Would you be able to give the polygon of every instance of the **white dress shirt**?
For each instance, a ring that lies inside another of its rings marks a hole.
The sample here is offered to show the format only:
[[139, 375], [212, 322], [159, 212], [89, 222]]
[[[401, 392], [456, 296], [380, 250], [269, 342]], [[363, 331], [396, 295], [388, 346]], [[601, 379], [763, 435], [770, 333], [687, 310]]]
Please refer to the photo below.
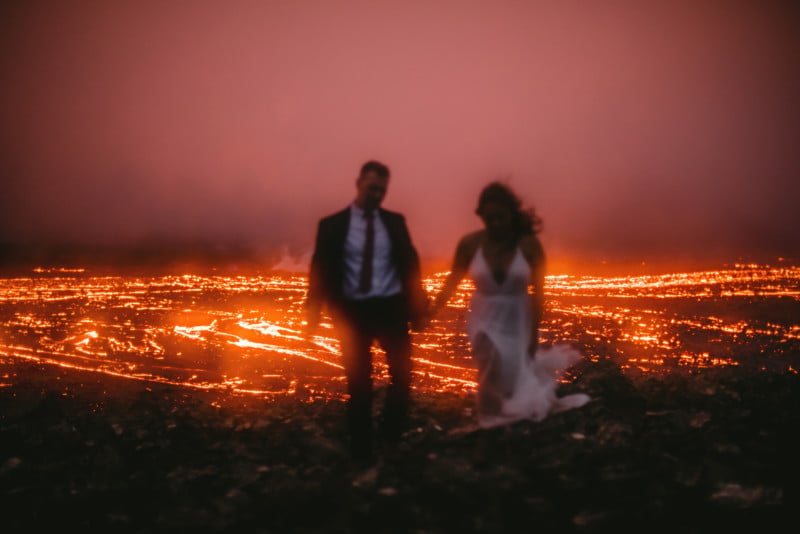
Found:
[[345, 269], [344, 292], [345, 296], [352, 299], [362, 299], [376, 297], [385, 297], [397, 295], [402, 292], [402, 286], [394, 266], [391, 261], [391, 244], [387, 230], [377, 211], [374, 215], [374, 241], [372, 283], [370, 291], [363, 293], [359, 291], [359, 284], [366, 236], [367, 222], [364, 216], [365, 211], [353, 203], [350, 209], [350, 220], [345, 245]]

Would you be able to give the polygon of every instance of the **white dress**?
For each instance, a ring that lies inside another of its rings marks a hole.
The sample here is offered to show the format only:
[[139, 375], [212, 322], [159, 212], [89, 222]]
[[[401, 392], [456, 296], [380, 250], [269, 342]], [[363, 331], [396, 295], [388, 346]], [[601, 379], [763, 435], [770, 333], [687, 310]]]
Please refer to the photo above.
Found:
[[561, 397], [556, 396], [557, 381], [568, 367], [580, 360], [581, 354], [569, 345], [557, 344], [549, 348], [540, 348], [532, 360], [527, 353], [531, 337], [531, 314], [529, 289], [531, 269], [520, 250], [516, 250], [504, 282], [497, 283], [480, 247], [469, 265], [469, 273], [475, 285], [469, 308], [466, 327], [478, 369], [478, 424], [485, 428], [501, 425], [524, 419], [540, 421], [549, 414], [584, 405], [590, 398], [584, 394], [574, 394]]

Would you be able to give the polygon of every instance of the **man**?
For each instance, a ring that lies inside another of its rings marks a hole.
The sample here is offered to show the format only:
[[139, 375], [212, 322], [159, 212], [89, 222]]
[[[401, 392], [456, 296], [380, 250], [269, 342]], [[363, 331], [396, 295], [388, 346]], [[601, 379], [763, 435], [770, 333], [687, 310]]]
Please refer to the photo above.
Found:
[[307, 333], [311, 335], [319, 322], [323, 306], [327, 307], [340, 340], [349, 396], [347, 412], [351, 451], [355, 461], [368, 461], [373, 453], [371, 346], [377, 340], [386, 353], [390, 377], [383, 413], [382, 434], [390, 442], [395, 442], [403, 432], [408, 417], [411, 376], [409, 323], [417, 324], [424, 316], [428, 300], [422, 287], [418, 255], [412, 243], [403, 215], [380, 208], [387, 190], [390, 174], [388, 167], [378, 161], [368, 161], [362, 167], [356, 182], [356, 198], [350, 206], [320, 221], [310, 271], [306, 305]]

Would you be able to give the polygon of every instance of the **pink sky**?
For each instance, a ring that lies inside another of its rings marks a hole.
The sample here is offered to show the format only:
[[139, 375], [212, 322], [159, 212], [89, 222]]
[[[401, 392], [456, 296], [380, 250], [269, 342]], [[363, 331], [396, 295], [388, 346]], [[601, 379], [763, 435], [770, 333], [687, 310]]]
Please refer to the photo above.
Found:
[[551, 257], [650, 258], [772, 253], [795, 256], [800, 249], [799, 180], [800, 18], [790, 2], [634, 1], [232, 1], [81, 1], [11, 2], [0, 8], [0, 59], [5, 76], [0, 93], [0, 222], [0, 241], [123, 242], [160, 237], [242, 242], [264, 249], [286, 246], [301, 254], [310, 248], [317, 218], [345, 206], [353, 197], [355, 173], [366, 159], [377, 158], [391, 166], [393, 177], [385, 207], [406, 213], [416, 245], [425, 258], [449, 258], [458, 236], [480, 225], [473, 212], [479, 188], [495, 177], [510, 176], [510, 183], [545, 219], [542, 239]]

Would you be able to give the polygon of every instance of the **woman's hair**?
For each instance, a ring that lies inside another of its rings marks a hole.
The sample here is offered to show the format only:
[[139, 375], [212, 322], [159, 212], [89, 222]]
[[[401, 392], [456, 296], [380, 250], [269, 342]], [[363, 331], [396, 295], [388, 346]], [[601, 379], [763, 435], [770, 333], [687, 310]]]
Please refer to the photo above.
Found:
[[499, 181], [494, 181], [487, 185], [480, 194], [476, 213], [481, 216], [485, 205], [491, 203], [496, 203], [505, 206], [512, 212], [514, 229], [519, 236], [535, 234], [541, 230], [542, 221], [535, 213], [534, 208], [523, 208], [520, 200], [510, 187]]

